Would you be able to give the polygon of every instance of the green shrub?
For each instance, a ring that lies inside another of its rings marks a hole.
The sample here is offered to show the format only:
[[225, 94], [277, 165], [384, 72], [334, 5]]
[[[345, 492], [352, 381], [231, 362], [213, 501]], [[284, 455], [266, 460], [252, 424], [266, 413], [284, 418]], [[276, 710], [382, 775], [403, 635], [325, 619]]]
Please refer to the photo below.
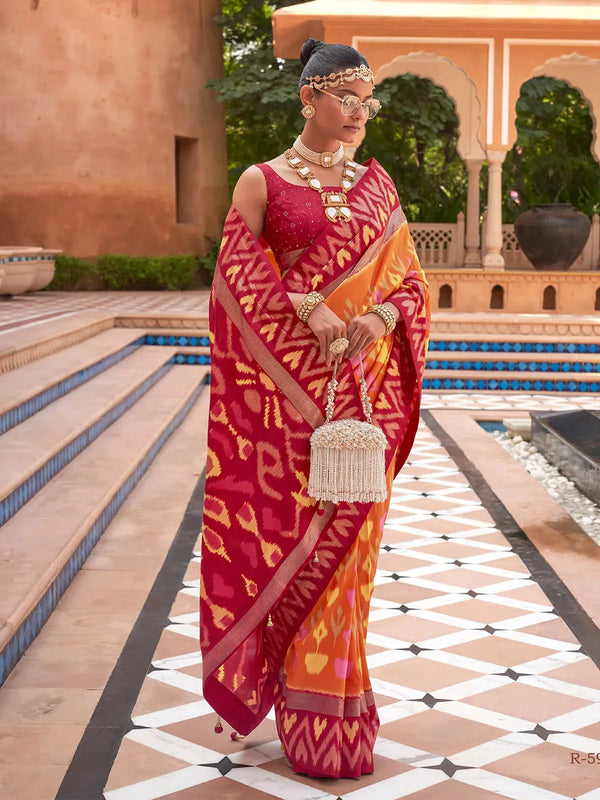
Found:
[[178, 290], [192, 288], [195, 282], [196, 258], [192, 255], [181, 255], [162, 257], [134, 257], [119, 255], [105, 255], [98, 258], [96, 264], [99, 275], [108, 290]]
[[97, 273], [95, 264], [79, 258], [59, 254], [56, 257], [56, 270], [52, 282], [47, 289], [60, 291], [89, 288], [94, 282], [95, 277]]
[[211, 247], [205, 255], [198, 258], [200, 270], [200, 277], [206, 282], [210, 283], [215, 272], [217, 260], [220, 248], [220, 239], [211, 239]]
[[56, 257], [56, 272], [49, 289], [58, 291], [99, 289], [118, 290], [169, 290], [173, 291], [204, 287], [211, 282], [216, 254], [211, 250], [208, 255], [198, 258], [193, 255], [180, 255], [160, 257], [137, 257], [111, 254], [100, 256], [94, 262], [70, 256], [60, 255]]

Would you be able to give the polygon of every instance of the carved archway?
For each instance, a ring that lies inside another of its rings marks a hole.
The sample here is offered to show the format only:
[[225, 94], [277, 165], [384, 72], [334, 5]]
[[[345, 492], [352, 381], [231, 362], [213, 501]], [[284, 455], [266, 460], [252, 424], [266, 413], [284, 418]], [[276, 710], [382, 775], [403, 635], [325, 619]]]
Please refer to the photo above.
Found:
[[[598, 133], [598, 120], [600, 116], [600, 61], [576, 54], [550, 59], [540, 66], [532, 70], [528, 78], [544, 76], [551, 77], [565, 82], [580, 92], [589, 105], [593, 123], [593, 134], [591, 151], [595, 158], [600, 164], [600, 137]], [[516, 103], [509, 132], [510, 139], [509, 148], [513, 145], [516, 139]]]
[[388, 78], [410, 73], [429, 80], [442, 87], [453, 101], [459, 122], [459, 131], [457, 150], [463, 160], [485, 159], [485, 151], [480, 141], [481, 121], [481, 103], [478, 97], [475, 84], [462, 68], [453, 63], [450, 59], [421, 51], [417, 53], [398, 56], [378, 70], [375, 77], [376, 84]]

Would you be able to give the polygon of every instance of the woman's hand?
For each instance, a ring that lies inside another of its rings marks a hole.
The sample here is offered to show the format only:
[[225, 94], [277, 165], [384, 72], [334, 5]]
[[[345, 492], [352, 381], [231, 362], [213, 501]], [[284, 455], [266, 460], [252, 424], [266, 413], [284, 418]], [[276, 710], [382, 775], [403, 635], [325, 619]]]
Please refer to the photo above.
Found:
[[329, 368], [334, 358], [328, 349], [334, 340], [342, 337], [346, 337], [346, 324], [332, 311], [328, 307], [324, 302], [320, 302], [313, 310], [307, 320], [307, 324], [313, 332], [318, 338], [321, 357]]
[[[347, 337], [350, 343], [344, 354], [345, 358], [351, 359], [370, 344], [385, 335], [386, 325], [384, 321], [380, 315], [374, 312], [369, 312], [361, 316], [355, 318], [347, 325]], [[400, 312], [394, 304], [388, 303], [386, 305], [392, 310], [397, 321]]]
[[[334, 312], [330, 310], [324, 302], [320, 302], [312, 311], [306, 323], [318, 338], [321, 357], [329, 367], [332, 362], [333, 358], [329, 351], [329, 347], [334, 340], [341, 337], [346, 337], [346, 325]], [[293, 308], [297, 309], [299, 305], [306, 295], [299, 293], [287, 293]]]

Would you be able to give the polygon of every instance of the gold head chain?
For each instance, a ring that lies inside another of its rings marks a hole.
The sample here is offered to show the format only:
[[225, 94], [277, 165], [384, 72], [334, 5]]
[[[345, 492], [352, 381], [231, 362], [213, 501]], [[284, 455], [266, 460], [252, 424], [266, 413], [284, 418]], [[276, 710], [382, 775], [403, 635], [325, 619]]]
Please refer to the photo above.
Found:
[[331, 73], [327, 76], [308, 76], [306, 79], [307, 83], [311, 88], [316, 89], [335, 88], [341, 84], [360, 79], [366, 82], [373, 82], [373, 71], [365, 65], [363, 63], [360, 67], [348, 68], [335, 73]]

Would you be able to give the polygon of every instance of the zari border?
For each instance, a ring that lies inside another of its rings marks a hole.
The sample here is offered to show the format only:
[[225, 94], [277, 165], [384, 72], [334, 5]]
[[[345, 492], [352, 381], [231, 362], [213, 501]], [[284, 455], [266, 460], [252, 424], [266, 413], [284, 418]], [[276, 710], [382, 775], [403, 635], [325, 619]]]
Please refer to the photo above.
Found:
[[307, 711], [345, 718], [356, 717], [366, 712], [368, 707], [375, 704], [372, 688], [365, 691], [361, 696], [345, 697], [340, 697], [319, 693], [290, 689], [287, 685], [285, 676], [281, 670], [280, 677], [283, 695], [285, 699], [286, 709]]

